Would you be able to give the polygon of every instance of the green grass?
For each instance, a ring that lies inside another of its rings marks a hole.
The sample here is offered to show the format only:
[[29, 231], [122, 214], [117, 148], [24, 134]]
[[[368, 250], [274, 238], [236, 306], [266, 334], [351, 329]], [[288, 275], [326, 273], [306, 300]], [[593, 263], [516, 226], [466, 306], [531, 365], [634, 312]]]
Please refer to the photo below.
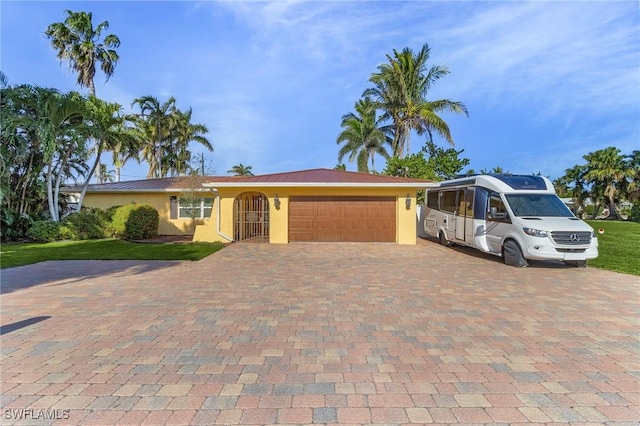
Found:
[[31, 264], [49, 260], [187, 260], [192, 261], [201, 259], [223, 248], [223, 243], [135, 243], [113, 239], [101, 240], [69, 241], [45, 243], [5, 243], [0, 246], [0, 268], [7, 268]]
[[604, 233], [600, 234], [596, 232], [599, 242], [599, 254], [598, 258], [588, 261], [588, 265], [592, 267], [635, 275], [640, 275], [640, 223], [617, 221], [590, 220], [586, 222], [596, 230], [604, 228]]

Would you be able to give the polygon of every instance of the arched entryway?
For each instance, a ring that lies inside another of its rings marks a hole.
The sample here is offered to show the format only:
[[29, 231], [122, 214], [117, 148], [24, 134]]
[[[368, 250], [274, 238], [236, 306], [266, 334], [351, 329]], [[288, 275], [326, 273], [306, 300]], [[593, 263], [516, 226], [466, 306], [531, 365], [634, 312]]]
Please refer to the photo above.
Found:
[[234, 241], [260, 242], [269, 243], [269, 206], [268, 199], [264, 194], [257, 192], [246, 192], [237, 196], [234, 202]]

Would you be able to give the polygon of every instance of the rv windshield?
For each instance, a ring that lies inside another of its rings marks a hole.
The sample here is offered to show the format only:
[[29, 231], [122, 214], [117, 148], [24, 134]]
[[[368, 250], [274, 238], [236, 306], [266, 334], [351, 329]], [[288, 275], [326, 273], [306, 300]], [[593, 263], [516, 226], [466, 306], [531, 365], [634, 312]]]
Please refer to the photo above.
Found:
[[554, 194], [506, 194], [505, 196], [515, 216], [544, 217], [572, 217], [574, 216], [566, 205]]

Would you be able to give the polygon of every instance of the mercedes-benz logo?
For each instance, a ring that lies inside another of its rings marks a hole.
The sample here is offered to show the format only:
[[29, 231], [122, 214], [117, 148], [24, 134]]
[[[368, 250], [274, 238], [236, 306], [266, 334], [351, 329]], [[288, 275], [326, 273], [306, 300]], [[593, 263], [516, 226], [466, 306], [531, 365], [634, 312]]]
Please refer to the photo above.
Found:
[[575, 243], [580, 241], [580, 236], [577, 234], [571, 234], [570, 237], [569, 236], [571, 242]]

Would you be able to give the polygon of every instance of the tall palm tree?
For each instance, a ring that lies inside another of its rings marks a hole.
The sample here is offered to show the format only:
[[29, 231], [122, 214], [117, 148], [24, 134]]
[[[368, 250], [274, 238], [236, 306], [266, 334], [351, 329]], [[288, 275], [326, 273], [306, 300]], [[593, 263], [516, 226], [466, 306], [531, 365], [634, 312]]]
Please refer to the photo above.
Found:
[[174, 96], [162, 103], [155, 97], [147, 95], [134, 100], [132, 105], [138, 105], [140, 112], [137, 116], [136, 125], [137, 133], [142, 141], [141, 158], [149, 164], [147, 178], [165, 177], [169, 174], [186, 174], [190, 159], [191, 153], [188, 148], [190, 142], [196, 142], [201, 144], [209, 150], [213, 152], [213, 147], [204, 134], [209, 131], [205, 125], [191, 122], [192, 109], [183, 112], [177, 108]]
[[620, 219], [615, 203], [615, 196], [617, 195], [620, 182], [626, 178], [629, 174], [629, 170], [626, 166], [625, 157], [621, 154], [619, 149], [614, 147], [609, 147], [604, 149], [592, 152], [582, 157], [587, 161], [585, 179], [604, 189], [602, 194], [607, 199], [609, 207], [609, 218], [614, 219]]
[[447, 123], [438, 115], [443, 112], [463, 113], [468, 116], [466, 106], [460, 102], [444, 99], [432, 101], [427, 100], [428, 92], [436, 81], [450, 73], [446, 66], [433, 66], [427, 70], [427, 63], [430, 53], [429, 44], [424, 44], [421, 50], [415, 54], [410, 48], [406, 48], [399, 52], [394, 49], [392, 55], [386, 55], [388, 62], [378, 66], [378, 71], [372, 74], [369, 81], [375, 86], [364, 91], [364, 96], [373, 96], [379, 109], [383, 111], [382, 119], [392, 121], [393, 139], [392, 146], [394, 155], [401, 157], [410, 153], [410, 135], [413, 130], [419, 135], [427, 134], [431, 141], [434, 133], [444, 137], [450, 144], [455, 145]]
[[338, 144], [344, 143], [338, 154], [338, 162], [342, 163], [343, 158], [348, 155], [351, 162], [356, 161], [358, 172], [370, 173], [369, 162], [371, 163], [371, 171], [375, 171], [375, 154], [381, 155], [385, 159], [390, 158], [385, 146], [391, 144], [391, 140], [385, 134], [384, 130], [379, 127], [380, 120], [376, 118], [376, 105], [368, 96], [354, 104], [356, 113], [349, 113], [343, 116], [341, 124], [342, 131], [338, 136], [336, 142]]
[[252, 170], [252, 166], [245, 166], [241, 163], [237, 164], [239, 165], [234, 165], [229, 171], [228, 169], [228, 173], [232, 173], [236, 176], [253, 176]]
[[141, 158], [150, 166], [146, 178], [157, 178], [163, 176], [162, 158], [165, 150], [165, 146], [169, 143], [172, 129], [175, 121], [176, 101], [174, 97], [170, 97], [166, 102], [162, 103], [155, 97], [149, 95], [134, 99], [132, 106], [137, 104], [141, 111], [136, 122], [137, 132], [142, 141], [141, 154]]
[[[113, 75], [119, 58], [116, 50], [120, 45], [120, 39], [115, 34], [108, 34], [103, 36], [103, 32], [108, 30], [109, 26], [108, 20], [101, 22], [94, 29], [91, 12], [73, 12], [67, 9], [64, 22], [53, 23], [46, 28], [45, 35], [51, 40], [51, 45], [57, 52], [57, 56], [61, 62], [68, 61], [69, 67], [77, 73], [77, 83], [82, 87], [89, 88], [90, 94], [96, 96], [94, 80], [98, 63], [107, 80]], [[101, 148], [100, 141], [96, 139], [94, 148], [96, 157], [100, 156]], [[101, 178], [98, 172], [97, 177], [100, 182]]]
[[115, 35], [109, 34], [102, 37], [102, 33], [110, 28], [108, 21], [103, 21], [94, 28], [92, 21], [92, 12], [73, 12], [67, 9], [65, 22], [60, 22], [49, 25], [45, 32], [46, 36], [51, 40], [51, 45], [57, 52], [57, 57], [62, 61], [69, 61], [69, 67], [78, 74], [77, 83], [82, 87], [89, 88], [91, 94], [95, 96], [94, 78], [98, 64], [108, 80], [113, 74], [119, 58], [116, 50], [120, 45], [120, 39]]
[[204, 134], [208, 133], [208, 129], [205, 125], [191, 122], [192, 116], [192, 110], [190, 107], [186, 112], [178, 111], [175, 112], [176, 116], [175, 126], [172, 132], [173, 140], [173, 147], [170, 151], [166, 153], [168, 162], [167, 169], [172, 176], [174, 172], [179, 175], [183, 175], [187, 173], [191, 159], [191, 153], [188, 148], [191, 141], [197, 142], [204, 146], [208, 151], [213, 151], [214, 148]]

